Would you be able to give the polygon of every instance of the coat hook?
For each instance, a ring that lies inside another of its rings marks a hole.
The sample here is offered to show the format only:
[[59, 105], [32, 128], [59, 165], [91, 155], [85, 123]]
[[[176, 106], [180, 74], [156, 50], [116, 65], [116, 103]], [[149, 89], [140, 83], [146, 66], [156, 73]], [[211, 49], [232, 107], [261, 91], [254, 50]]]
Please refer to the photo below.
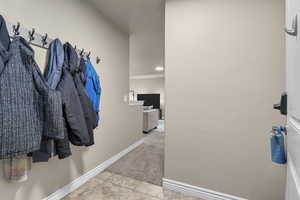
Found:
[[42, 36], [42, 44], [43, 46], [47, 45], [47, 41], [48, 35], [46, 32], [45, 36]]
[[99, 64], [101, 60], [98, 55], [96, 58], [96, 63]]
[[19, 35], [21, 33], [19, 32], [20, 26], [20, 22], [17, 22], [17, 25], [13, 25], [13, 31], [15, 36]]
[[77, 50], [77, 46], [75, 44], [74, 49]]
[[87, 53], [87, 58], [90, 59], [91, 51], [89, 51], [88, 55]]
[[84, 49], [82, 49], [80, 53], [80, 56], [83, 56], [84, 54]]
[[35, 39], [34, 34], [35, 34], [35, 30], [33, 27], [32, 30], [28, 32], [29, 34], [29, 42], [33, 41]]

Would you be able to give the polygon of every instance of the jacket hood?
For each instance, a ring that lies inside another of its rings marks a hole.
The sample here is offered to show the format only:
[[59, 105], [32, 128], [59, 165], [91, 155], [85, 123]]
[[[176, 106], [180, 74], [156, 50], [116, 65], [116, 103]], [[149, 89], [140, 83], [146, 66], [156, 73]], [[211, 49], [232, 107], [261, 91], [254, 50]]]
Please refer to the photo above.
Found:
[[49, 46], [48, 57], [48, 61], [44, 74], [44, 76], [47, 82], [49, 87], [55, 90], [61, 78], [63, 65], [64, 63], [64, 49], [62, 44], [60, 40], [58, 39], [56, 39], [52, 41]]
[[61, 70], [64, 63], [64, 49], [62, 44], [60, 40], [58, 39], [56, 39], [52, 41], [49, 48], [50, 48], [51, 55], [52, 55], [50, 59], [54, 59], [51, 61], [55, 62], [56, 65], [59, 70]]
[[0, 75], [2, 71], [3, 71], [5, 63], [7, 62], [9, 56], [8, 55], [8, 51], [10, 43], [10, 39], [9, 35], [4, 18], [0, 15], [0, 57], [2, 61], [2, 63], [0, 65]]
[[73, 74], [77, 71], [79, 70], [78, 61], [78, 56], [75, 49], [73, 48], [71, 44], [67, 42], [68, 43], [65, 43], [63, 47], [64, 49], [64, 67], [70, 71]]
[[5, 49], [8, 50], [9, 48], [10, 43], [10, 39], [6, 24], [5, 20], [4, 20], [3, 16], [0, 15], [0, 41]]

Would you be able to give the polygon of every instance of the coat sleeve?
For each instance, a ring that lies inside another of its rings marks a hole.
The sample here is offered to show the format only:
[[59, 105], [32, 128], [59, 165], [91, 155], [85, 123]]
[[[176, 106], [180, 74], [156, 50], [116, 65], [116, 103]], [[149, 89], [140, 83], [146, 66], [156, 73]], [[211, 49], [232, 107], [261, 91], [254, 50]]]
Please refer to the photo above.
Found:
[[101, 91], [101, 87], [99, 78], [97, 74], [94, 74], [93, 79], [93, 84], [95, 92], [97, 96], [96, 103], [96, 112], [99, 113], [100, 109], [99, 111], [100, 103]]
[[67, 134], [67, 130], [65, 130], [64, 133], [65, 136], [64, 139], [56, 140], [54, 141], [56, 153], [57, 154], [59, 159], [63, 159], [68, 157], [72, 155], [70, 146], [70, 142]]

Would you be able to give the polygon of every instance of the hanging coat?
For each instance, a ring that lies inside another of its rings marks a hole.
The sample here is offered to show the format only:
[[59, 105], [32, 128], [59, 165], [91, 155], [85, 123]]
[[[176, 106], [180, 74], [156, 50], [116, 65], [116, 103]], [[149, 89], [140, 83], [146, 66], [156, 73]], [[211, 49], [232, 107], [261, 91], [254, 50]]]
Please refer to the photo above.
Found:
[[[74, 84], [78, 93], [80, 99], [81, 107], [84, 113], [84, 116], [88, 132], [90, 138], [90, 142], [85, 146], [90, 146], [94, 144], [94, 140], [93, 129], [96, 128], [97, 124], [96, 115], [94, 111], [91, 103], [85, 91], [81, 78], [80, 79], [81, 74], [80, 67], [78, 64], [78, 57], [76, 52], [74, 48], [68, 43], [64, 44], [65, 59], [64, 66], [71, 74], [73, 78], [74, 82]], [[85, 62], [82, 60], [80, 60], [80, 65]], [[70, 138], [71, 143], [72, 139]]]
[[62, 116], [62, 105], [60, 93], [48, 88], [37, 65], [34, 60], [34, 52], [25, 39], [21, 37], [16, 37], [9, 45], [8, 51], [0, 41], [0, 119], [3, 121], [0, 124], [0, 159], [10, 158], [26, 154], [40, 149], [41, 138], [43, 134], [52, 137], [62, 138], [61, 135], [63, 129]]
[[[74, 77], [75, 84], [80, 95], [81, 100], [83, 109], [84, 109], [86, 117], [86, 121], [88, 128], [89, 133], [91, 142], [90, 143], [88, 146], [90, 146], [94, 144], [94, 138], [93, 129], [95, 129], [97, 127], [98, 123], [96, 113], [93, 108], [92, 102], [90, 100], [86, 92], [82, 81], [80, 77], [83, 76], [84, 76], [82, 72], [79, 70], [79, 71]], [[85, 67], [84, 59], [81, 58], [80, 65], [84, 65]]]
[[65, 129], [67, 133], [67, 137], [62, 140], [55, 140], [56, 152], [60, 157], [64, 157], [71, 152], [69, 152], [69, 141], [74, 145], [79, 146], [84, 146], [89, 144], [90, 142], [87, 125], [86, 124], [84, 112], [81, 106], [81, 102], [72, 77], [70, 73], [67, 69], [63, 68], [61, 80], [56, 89], [62, 93], [65, 124]]
[[56, 89], [61, 92], [63, 100], [63, 106], [65, 123], [66, 137], [61, 140], [55, 140], [55, 144], [56, 152], [60, 158], [64, 158], [71, 154], [69, 143], [71, 142], [73, 145], [80, 146], [87, 146], [90, 142], [90, 137], [87, 126], [85, 118], [85, 114], [81, 104], [80, 97], [76, 88], [73, 78], [69, 69], [75, 65], [76, 67], [77, 59], [76, 51], [75, 54], [64, 53], [64, 63], [63, 65], [61, 79]]
[[97, 116], [97, 120], [99, 121], [100, 106], [101, 88], [99, 77], [90, 60], [86, 60], [85, 63], [85, 65], [86, 67], [84, 72], [85, 76], [84, 81], [85, 79], [85, 89], [92, 103], [94, 111], [95, 111]]
[[[48, 62], [45, 69], [44, 76], [48, 86], [52, 89], [56, 89], [58, 84], [61, 79], [62, 73], [62, 68], [64, 61], [64, 52], [62, 44], [59, 39], [55, 39], [50, 43], [48, 51]], [[37, 151], [32, 153], [33, 162], [48, 162], [51, 157], [55, 154], [54, 138], [49, 138], [44, 136], [43, 138], [42, 136], [41, 148]], [[63, 134], [63, 138], [59, 138], [64, 140], [67, 135], [66, 128], [64, 128]], [[71, 153], [69, 145], [67, 145], [69, 149], [68, 154], [67, 156], [65, 152], [65, 154], [63, 158], [67, 157], [71, 155]], [[65, 119], [63, 123], [66, 127], [65, 123]], [[61, 100], [64, 100], [63, 96]], [[59, 157], [61, 158], [60, 155], [59, 153]]]

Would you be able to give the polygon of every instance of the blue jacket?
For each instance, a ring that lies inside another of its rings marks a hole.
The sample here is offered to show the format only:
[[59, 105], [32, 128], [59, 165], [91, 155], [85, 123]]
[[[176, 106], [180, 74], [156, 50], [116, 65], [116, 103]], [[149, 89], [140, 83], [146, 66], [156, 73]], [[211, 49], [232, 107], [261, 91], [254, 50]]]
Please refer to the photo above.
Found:
[[99, 77], [91, 62], [88, 60], [86, 61], [85, 62], [86, 67], [85, 76], [86, 81], [85, 84], [85, 89], [92, 103], [94, 109], [97, 114], [97, 120], [101, 119], [100, 118], [99, 116], [100, 110], [100, 105], [101, 87]]

